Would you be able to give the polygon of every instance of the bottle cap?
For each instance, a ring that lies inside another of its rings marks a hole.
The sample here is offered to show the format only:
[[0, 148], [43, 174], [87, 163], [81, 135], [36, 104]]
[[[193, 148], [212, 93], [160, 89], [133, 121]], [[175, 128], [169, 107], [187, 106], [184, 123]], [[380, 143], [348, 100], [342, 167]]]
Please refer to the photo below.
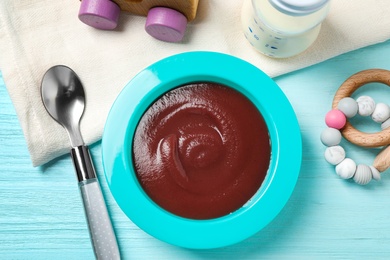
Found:
[[81, 21], [86, 24], [93, 27], [98, 29], [109, 30], [116, 28], [120, 12], [120, 7], [115, 3], [109, 0], [82, 0], [78, 16]]
[[288, 15], [297, 16], [307, 15], [313, 13], [317, 11], [327, 4], [330, 0], [269, 0], [270, 3], [278, 10]]
[[163, 7], [156, 7], [149, 10], [146, 21], [145, 28], [146, 32], [155, 38], [163, 41], [172, 42], [176, 42], [181, 41], [184, 35], [186, 28], [187, 22], [187, 18], [181, 13], [175, 10], [169, 8]]

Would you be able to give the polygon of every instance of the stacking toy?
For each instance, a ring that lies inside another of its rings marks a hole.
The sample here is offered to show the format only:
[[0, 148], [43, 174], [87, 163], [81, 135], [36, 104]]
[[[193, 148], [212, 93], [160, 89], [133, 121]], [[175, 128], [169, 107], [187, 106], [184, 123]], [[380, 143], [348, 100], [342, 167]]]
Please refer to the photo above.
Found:
[[185, 33], [187, 22], [191, 21], [195, 18], [199, 0], [183, 0], [179, 1], [171, 0], [91, 0], [82, 0], [78, 17], [84, 23], [95, 28], [105, 30], [111, 30], [116, 28], [118, 23], [119, 15], [121, 11], [129, 12], [138, 15], [147, 16], [145, 28], [146, 32], [157, 39], [168, 42], [177, 42], [181, 41]]

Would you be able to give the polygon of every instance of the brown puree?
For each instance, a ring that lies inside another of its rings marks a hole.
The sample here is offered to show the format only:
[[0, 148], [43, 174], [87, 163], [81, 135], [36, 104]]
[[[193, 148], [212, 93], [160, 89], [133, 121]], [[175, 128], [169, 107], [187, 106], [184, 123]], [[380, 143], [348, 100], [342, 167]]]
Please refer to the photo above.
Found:
[[197, 83], [180, 87], [168, 92], [156, 101], [146, 112], [141, 119], [135, 133], [133, 147], [133, 156], [137, 177], [143, 189], [154, 202], [166, 210], [179, 216], [194, 219], [208, 219], [220, 217], [229, 214], [242, 207], [257, 191], [265, 178], [270, 162], [270, 142], [268, 130], [263, 117], [253, 104], [243, 95], [234, 89], [214, 83]]

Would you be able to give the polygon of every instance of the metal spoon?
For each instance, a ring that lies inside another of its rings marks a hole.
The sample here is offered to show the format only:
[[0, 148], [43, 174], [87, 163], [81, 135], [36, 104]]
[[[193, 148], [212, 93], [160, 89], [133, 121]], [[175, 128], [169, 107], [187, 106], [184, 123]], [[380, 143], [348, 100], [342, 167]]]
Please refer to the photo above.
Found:
[[69, 136], [71, 144], [71, 155], [76, 172], [82, 197], [91, 240], [96, 259], [120, 259], [120, 254], [116, 238], [111, 223], [101, 190], [97, 179], [88, 148], [84, 143], [79, 127], [79, 123], [84, 111], [85, 103], [85, 95], [83, 87], [80, 80], [74, 71], [67, 67], [62, 65], [51, 67], [44, 75], [41, 85], [41, 96], [46, 109], [53, 119], [54, 119], [65, 128]]

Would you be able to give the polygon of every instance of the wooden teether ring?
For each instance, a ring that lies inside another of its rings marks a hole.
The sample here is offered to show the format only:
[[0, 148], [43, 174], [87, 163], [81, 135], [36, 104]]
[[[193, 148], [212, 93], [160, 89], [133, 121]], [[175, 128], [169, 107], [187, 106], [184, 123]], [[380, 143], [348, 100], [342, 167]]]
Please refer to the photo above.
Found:
[[[390, 71], [386, 70], [378, 69], [372, 69], [370, 70], [365, 70], [357, 73], [353, 75], [344, 82], [337, 91], [333, 100], [332, 107], [333, 109], [337, 108], [338, 103], [342, 98], [349, 97], [360, 87], [366, 84], [376, 82], [385, 84], [390, 87]], [[360, 131], [354, 128], [348, 121], [345, 126], [341, 131], [344, 137], [349, 141], [357, 145], [367, 147], [378, 147], [390, 144], [390, 128], [384, 130], [380, 132], [374, 133], [365, 133]]]
[[[390, 71], [381, 69], [372, 69], [366, 70], [357, 73], [348, 78], [340, 87], [335, 94], [332, 105], [333, 109], [337, 108], [338, 103], [342, 98], [349, 97], [360, 87], [369, 83], [383, 83], [390, 87]], [[378, 147], [385, 146], [390, 144], [390, 127], [377, 133], [365, 133], [358, 130], [347, 121], [346, 125], [340, 131], [347, 140], [357, 145], [365, 147]], [[373, 164], [378, 170], [382, 172], [390, 166], [390, 150], [389, 147], [379, 153]]]

